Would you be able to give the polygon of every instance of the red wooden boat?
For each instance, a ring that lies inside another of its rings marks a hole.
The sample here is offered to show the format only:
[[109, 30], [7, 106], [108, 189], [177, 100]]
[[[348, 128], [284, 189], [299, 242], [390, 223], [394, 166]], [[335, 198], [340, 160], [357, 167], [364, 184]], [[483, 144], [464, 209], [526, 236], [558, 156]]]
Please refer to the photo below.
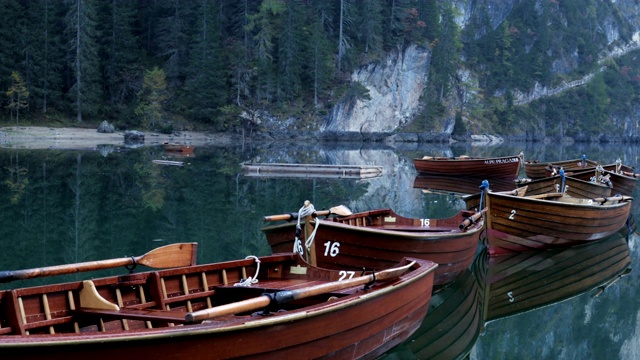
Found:
[[183, 267], [82, 281], [0, 291], [0, 353], [3, 359], [153, 359], [292, 358], [338, 358], [343, 359], [374, 358], [404, 340], [418, 328], [427, 311], [432, 292], [435, 263], [420, 259], [404, 259], [398, 266], [374, 274], [369, 272], [356, 274], [313, 267], [304, 262], [298, 254], [291, 253], [219, 263]]
[[598, 162], [587, 159], [584, 154], [580, 159], [574, 159], [557, 161], [543, 162], [536, 160], [528, 160], [524, 162], [524, 172], [527, 177], [533, 179], [543, 178], [549, 176], [547, 167], [551, 165], [564, 168], [565, 172], [566, 173], [570, 171], [590, 170], [599, 164]]
[[[351, 214], [339, 215], [329, 210], [315, 212], [312, 216], [338, 215], [320, 219], [300, 221], [300, 229], [304, 225], [307, 234], [312, 234], [308, 228], [318, 224], [309, 250], [310, 262], [322, 268], [358, 271], [365, 269], [384, 269], [392, 265], [405, 256], [432, 260], [440, 265], [435, 274], [435, 285], [441, 285], [453, 281], [457, 275], [470, 265], [475, 255], [479, 238], [484, 226], [481, 214], [473, 211], [462, 211], [450, 218], [430, 219], [405, 218], [388, 209], [378, 209]], [[297, 222], [291, 222], [263, 227], [263, 231], [273, 253], [293, 251], [296, 238]], [[293, 220], [298, 219], [298, 213], [267, 216], [264, 221]], [[298, 245], [294, 248], [301, 253], [306, 253], [302, 246]]]
[[550, 305], [593, 290], [592, 296], [597, 296], [609, 286], [630, 271], [630, 256], [628, 244], [623, 234], [616, 234], [604, 240], [574, 247], [514, 254], [496, 257], [490, 257], [484, 249], [474, 262], [473, 268], [484, 292], [484, 320], [488, 322]]
[[425, 156], [422, 158], [413, 158], [414, 165], [418, 173], [433, 175], [460, 176], [467, 176], [485, 178], [501, 178], [514, 179], [518, 178], [523, 159], [523, 154], [503, 157], [473, 157], [469, 156], [447, 157], [441, 157]]
[[174, 143], [163, 143], [163, 148], [166, 152], [177, 153], [188, 156], [188, 155], [192, 155], [194, 152], [194, 147], [190, 145]]
[[538, 195], [526, 196], [526, 188], [521, 188], [525, 196], [514, 195], [510, 193], [485, 191], [487, 215], [486, 223], [487, 229], [487, 240], [490, 254], [495, 255], [511, 252], [521, 252], [579, 245], [602, 239], [615, 233], [626, 225], [630, 216], [632, 198], [628, 196], [617, 196], [605, 198], [587, 199], [576, 198], [562, 193], [550, 193]]

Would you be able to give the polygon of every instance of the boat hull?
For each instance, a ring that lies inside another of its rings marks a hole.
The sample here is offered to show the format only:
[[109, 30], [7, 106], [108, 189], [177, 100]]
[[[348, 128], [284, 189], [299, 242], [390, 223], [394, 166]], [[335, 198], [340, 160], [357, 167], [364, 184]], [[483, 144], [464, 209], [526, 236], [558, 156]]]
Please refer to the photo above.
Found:
[[521, 252], [535, 250], [540, 250], [579, 245], [605, 238], [615, 233], [625, 226], [630, 216], [631, 200], [606, 205], [573, 203], [494, 193], [488, 192], [486, 196], [487, 216], [487, 240], [490, 255], [496, 255], [512, 252]]
[[434, 175], [457, 176], [466, 176], [486, 178], [504, 178], [512, 180], [517, 178], [522, 164], [522, 156], [508, 156], [506, 157], [485, 158], [469, 157], [457, 157], [453, 158], [439, 157], [431, 157], [417, 158], [413, 159], [414, 165], [418, 173]]
[[[30, 335], [0, 335], [0, 349], [3, 359], [63, 359], [90, 358], [94, 360], [121, 358], [149, 358], [158, 360], [243, 358], [262, 359], [305, 358], [338, 358], [351, 359], [374, 358], [403, 341], [417, 329], [427, 312], [433, 285], [433, 271], [437, 264], [417, 259], [411, 270], [387, 281], [376, 281], [368, 287], [347, 288], [290, 302], [277, 311], [273, 308], [267, 313], [250, 311], [208, 320], [198, 324], [170, 325], [154, 322], [152, 328], [143, 320], [101, 318], [93, 324], [85, 318], [69, 318], [73, 312], [69, 307], [67, 296], [75, 298], [79, 286], [74, 283], [64, 285], [29, 288], [1, 294], [6, 309], [17, 298], [23, 303], [28, 323], [43, 322], [56, 328], [56, 334], [46, 334], [48, 326], [41, 331], [32, 326]], [[202, 301], [207, 298], [217, 307], [216, 293], [244, 294], [242, 298], [252, 298], [277, 285], [288, 284], [289, 290], [303, 289], [311, 278], [315, 283], [339, 280], [339, 272], [313, 268], [299, 261], [288, 261], [299, 255], [282, 255], [260, 258], [260, 274], [266, 274], [254, 288], [235, 287], [231, 284], [247, 274], [257, 274], [254, 260], [248, 260], [159, 271], [139, 278], [134, 286], [115, 277], [93, 280], [100, 294], [109, 300], [122, 302], [125, 310], [140, 302], [138, 288], [152, 279], [164, 279], [161, 294], [167, 295], [162, 299], [154, 298], [146, 300], [162, 312], [171, 305], [172, 311], [184, 314], [191, 310], [183, 307], [207, 307]], [[75, 322], [80, 326], [80, 332], [63, 333], [62, 321]], [[209, 281], [205, 288], [184, 292], [185, 288], [202, 287], [205, 277]], [[40, 316], [42, 306], [35, 306], [46, 300], [48, 310]], [[307, 270], [305, 276], [298, 270], [301, 266]], [[102, 325], [107, 331], [98, 331]], [[177, 299], [183, 300], [178, 306]]]
[[[435, 285], [441, 285], [453, 281], [459, 273], [467, 268], [473, 260], [485, 222], [481, 219], [464, 232], [457, 226], [473, 212], [460, 212], [454, 217], [443, 219], [429, 219], [430, 226], [421, 226], [421, 222], [428, 219], [417, 219], [402, 218], [388, 209], [379, 210], [355, 214], [342, 220], [365, 217], [374, 222], [379, 220], [381, 224], [385, 217], [394, 219], [393, 225], [368, 226], [356, 225], [329, 220], [321, 220], [313, 242], [317, 266], [330, 269], [359, 271], [363, 269], [384, 269], [396, 263], [405, 256], [431, 260], [439, 265], [435, 274]], [[262, 228], [273, 253], [293, 251], [296, 224], [290, 223]], [[406, 230], [396, 230], [399, 226]]]
[[547, 168], [550, 164], [556, 167], [561, 167], [566, 171], [577, 171], [596, 168], [594, 167], [599, 164], [595, 161], [587, 159], [583, 162], [583, 159], [572, 159], [568, 160], [547, 162], [541, 162], [537, 160], [529, 160], [524, 162], [524, 171], [526, 176], [532, 179], [537, 179], [547, 177], [549, 173]]

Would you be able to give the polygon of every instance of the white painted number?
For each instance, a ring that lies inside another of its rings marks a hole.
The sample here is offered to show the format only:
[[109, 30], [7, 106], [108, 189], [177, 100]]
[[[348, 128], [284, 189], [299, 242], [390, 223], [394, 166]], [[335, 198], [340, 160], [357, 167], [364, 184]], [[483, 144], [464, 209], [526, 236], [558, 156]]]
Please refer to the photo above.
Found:
[[512, 294], [512, 292], [508, 292], [507, 294], [509, 298], [509, 302], [514, 302], [515, 299], [514, 298]]
[[329, 256], [334, 257], [338, 255], [339, 253], [339, 249], [340, 245], [339, 242], [335, 242], [331, 243], [331, 241], [329, 241], [325, 243], [324, 242], [325, 248], [324, 256]]
[[420, 219], [421, 225], [422, 226], [429, 227], [430, 225], [430, 219]]
[[355, 271], [344, 271], [344, 270], [339, 272], [340, 276], [339, 281], [342, 281], [346, 279], [350, 279], [354, 277]]
[[515, 214], [516, 214], [516, 210], [512, 210], [510, 215], [509, 218], [510, 220], [514, 220]]

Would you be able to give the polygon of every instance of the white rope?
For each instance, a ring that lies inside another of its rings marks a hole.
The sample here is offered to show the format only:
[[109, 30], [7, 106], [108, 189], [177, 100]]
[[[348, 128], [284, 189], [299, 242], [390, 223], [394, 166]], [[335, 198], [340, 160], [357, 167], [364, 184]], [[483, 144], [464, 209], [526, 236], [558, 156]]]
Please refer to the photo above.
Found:
[[[296, 228], [297, 228], [296, 234], [301, 232], [301, 219], [311, 215], [315, 213], [315, 209], [312, 203], [307, 206], [303, 206], [298, 212], [298, 216]], [[306, 240], [305, 245], [306, 248], [309, 249], [313, 243], [314, 238], [317, 230], [319, 226], [320, 221], [316, 217], [314, 230], [312, 232]], [[301, 240], [296, 235], [294, 243], [293, 251], [304, 255], [304, 251], [301, 245]]]
[[254, 259], [257, 264], [256, 271], [253, 278], [250, 276], [247, 278], [242, 280], [238, 283], [234, 284], [234, 286], [250, 287], [253, 284], [258, 283], [259, 280], [257, 279], [260, 268], [260, 260], [255, 256], [251, 255], [244, 258], [247, 259]]

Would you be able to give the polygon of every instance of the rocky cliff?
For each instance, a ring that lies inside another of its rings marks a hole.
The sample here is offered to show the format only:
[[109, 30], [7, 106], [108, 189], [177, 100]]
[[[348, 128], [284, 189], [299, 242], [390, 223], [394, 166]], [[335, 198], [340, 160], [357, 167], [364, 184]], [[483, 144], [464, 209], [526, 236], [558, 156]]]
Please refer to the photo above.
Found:
[[[463, 103], [474, 109], [486, 107], [491, 103], [504, 103], [517, 108], [532, 106], [531, 117], [517, 119], [524, 124], [513, 124], [513, 138], [538, 140], [551, 136], [563, 136], [567, 127], [575, 128], [575, 123], [580, 119], [568, 119], [566, 125], [551, 129], [543, 112], [535, 112], [542, 106], [532, 103], [541, 99], [563, 96], [566, 92], [588, 85], [598, 73], [605, 70], [607, 61], [635, 53], [640, 46], [640, 3], [632, 0], [621, 0], [591, 4], [596, 13], [592, 24], [585, 24], [581, 31], [590, 31], [603, 40], [598, 58], [593, 60], [594, 64], [590, 69], [579, 63], [581, 43], [550, 47], [547, 55], [552, 57], [551, 71], [555, 79], [546, 83], [530, 80], [530, 85], [514, 89], [497, 88], [495, 92], [487, 94], [478, 79], [481, 75], [477, 70], [488, 66], [476, 63], [475, 70], [469, 69], [462, 60], [454, 90], [445, 100], [448, 111], [439, 121], [438, 126], [428, 129], [419, 134], [402, 133], [404, 126], [412, 121], [425, 107], [424, 93], [429, 81], [429, 74], [432, 52], [430, 48], [413, 45], [392, 52], [382, 61], [363, 66], [351, 74], [351, 81], [359, 83], [369, 91], [369, 99], [350, 98], [338, 103], [319, 129], [325, 137], [348, 134], [358, 137], [396, 141], [449, 141], [454, 130], [454, 116]], [[460, 0], [452, 2], [457, 10], [456, 22], [461, 29], [474, 25], [473, 39], [478, 41], [512, 17], [514, 9], [528, 0]], [[617, 139], [636, 141], [640, 138], [640, 104], [636, 98], [622, 111], [610, 114], [610, 127], [623, 130], [616, 133]], [[467, 111], [461, 114], [467, 124], [478, 121], [465, 136], [470, 139], [472, 135], [495, 135], [496, 126], [474, 119], [471, 112]], [[603, 140], [603, 134], [595, 134], [585, 131], [572, 134], [576, 139], [613, 141], [610, 137]], [[555, 19], [564, 19], [562, 7], [552, 7], [550, 11], [557, 11]], [[558, 2], [543, 0], [537, 0], [534, 9], [542, 9], [543, 1], [553, 4]], [[539, 40], [540, 35], [536, 34], [530, 38], [531, 43]], [[512, 97], [511, 101], [504, 98], [507, 91]], [[550, 40], [571, 42], [567, 38]]]

